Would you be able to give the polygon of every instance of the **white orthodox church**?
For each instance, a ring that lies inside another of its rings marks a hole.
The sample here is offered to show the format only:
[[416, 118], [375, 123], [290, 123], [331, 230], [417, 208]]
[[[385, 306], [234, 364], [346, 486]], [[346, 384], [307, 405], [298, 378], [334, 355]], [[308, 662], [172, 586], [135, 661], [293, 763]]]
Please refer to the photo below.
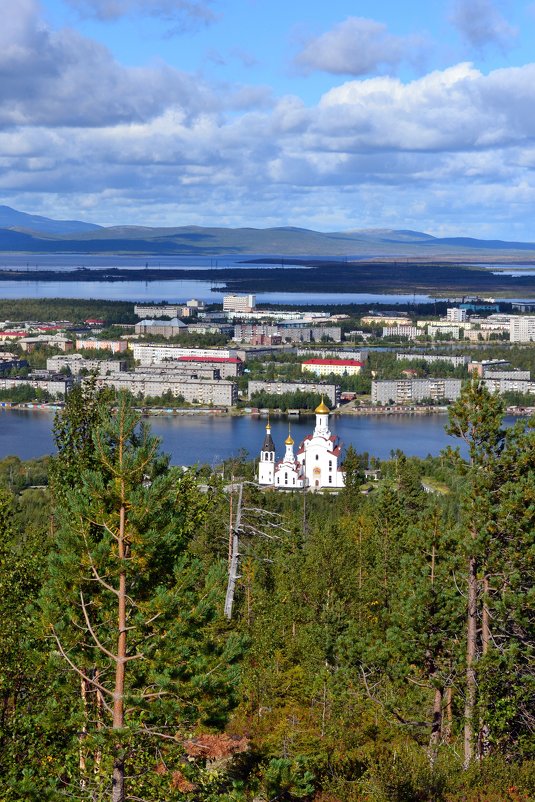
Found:
[[341, 488], [345, 486], [345, 477], [341, 463], [342, 445], [337, 436], [330, 433], [329, 426], [329, 409], [323, 401], [315, 410], [316, 418], [316, 425], [313, 433], [306, 436], [294, 454], [294, 441], [289, 433], [285, 443], [285, 453], [283, 459], [275, 461], [275, 448], [271, 433], [269, 420], [266, 426], [266, 433], [260, 456], [258, 475], [258, 484], [285, 490], [308, 488], [312, 490], [320, 490], [326, 488]]

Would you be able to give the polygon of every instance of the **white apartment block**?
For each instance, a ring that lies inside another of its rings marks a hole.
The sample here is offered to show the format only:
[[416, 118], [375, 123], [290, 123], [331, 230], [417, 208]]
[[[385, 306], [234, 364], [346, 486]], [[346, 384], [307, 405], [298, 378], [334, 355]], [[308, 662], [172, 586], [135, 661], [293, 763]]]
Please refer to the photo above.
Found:
[[134, 359], [142, 365], [155, 365], [170, 360], [177, 360], [182, 357], [217, 358], [229, 358], [237, 356], [237, 351], [232, 349], [209, 349], [187, 348], [180, 347], [172, 344], [160, 343], [156, 344], [144, 343], [132, 343], [131, 347], [133, 352]]
[[437, 354], [417, 353], [411, 352], [413, 353], [397, 353], [396, 356], [397, 361], [424, 361], [430, 363], [447, 362], [456, 367], [468, 365], [470, 358], [467, 356], [441, 355]]
[[72, 378], [65, 376], [61, 378], [55, 375], [49, 377], [43, 376], [33, 376], [31, 374], [25, 378], [4, 378], [0, 377], [0, 390], [7, 390], [22, 386], [27, 386], [48, 392], [52, 396], [59, 396], [64, 397], [72, 387]]
[[248, 396], [249, 400], [256, 392], [264, 392], [270, 395], [282, 395], [288, 393], [300, 392], [321, 394], [329, 403], [331, 408], [339, 405], [340, 401], [340, 386], [333, 384], [310, 382], [293, 382], [275, 381], [251, 380], [248, 384]]
[[429, 324], [428, 327], [427, 332], [429, 336], [434, 338], [438, 335], [448, 335], [452, 339], [460, 339], [460, 327], [455, 325], [444, 325], [439, 323]]
[[223, 311], [234, 312], [252, 312], [256, 305], [256, 296], [253, 294], [242, 295], [228, 294], [223, 297]]
[[110, 386], [118, 390], [127, 390], [135, 396], [150, 397], [159, 397], [169, 391], [176, 397], [181, 396], [189, 403], [198, 403], [202, 405], [225, 406], [232, 406], [237, 400], [237, 385], [232, 381], [187, 378], [182, 375], [166, 371], [143, 373], [135, 371], [100, 377], [96, 380], [99, 386]]
[[142, 305], [136, 304], [134, 307], [134, 314], [139, 318], [155, 319], [163, 317], [174, 318], [180, 316], [182, 305], [170, 305], [154, 304]]
[[311, 359], [303, 362], [301, 366], [302, 372], [308, 372], [313, 373], [318, 376], [327, 376], [332, 374], [339, 375], [358, 375], [364, 366], [363, 362], [355, 360], [325, 359]]
[[392, 336], [409, 339], [415, 339], [423, 333], [418, 328], [418, 327], [406, 325], [398, 325], [394, 326], [387, 326], [382, 328], [382, 337]]
[[427, 378], [425, 379], [378, 380], [372, 381], [372, 403], [381, 405], [415, 403], [430, 399], [434, 401], [454, 401], [459, 397], [462, 383], [460, 379], [442, 378]]
[[83, 369], [88, 372], [96, 371], [99, 374], [114, 373], [126, 370], [126, 362], [122, 360], [108, 360], [86, 359], [80, 354], [71, 354], [67, 355], [58, 355], [47, 358], [47, 370], [58, 373], [64, 368], [68, 368], [72, 375], [79, 375]]
[[516, 392], [526, 394], [528, 393], [535, 394], [535, 382], [519, 378], [491, 378], [490, 376], [484, 378], [482, 381], [489, 391], [497, 393], [512, 392]]
[[535, 341], [535, 316], [521, 316], [517, 317], [512, 317], [510, 321], [510, 342], [530, 342]]
[[467, 315], [466, 310], [461, 308], [454, 307], [452, 308], [447, 308], [446, 315], [446, 320], [453, 323], [461, 323], [466, 321]]

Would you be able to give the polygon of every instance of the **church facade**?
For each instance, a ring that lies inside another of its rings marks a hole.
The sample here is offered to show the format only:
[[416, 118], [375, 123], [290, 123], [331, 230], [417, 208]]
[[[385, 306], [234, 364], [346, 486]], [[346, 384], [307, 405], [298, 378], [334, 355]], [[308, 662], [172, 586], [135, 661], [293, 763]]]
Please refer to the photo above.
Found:
[[316, 423], [313, 433], [306, 436], [294, 454], [294, 441], [289, 433], [285, 443], [284, 457], [277, 461], [269, 420], [266, 426], [266, 433], [260, 454], [258, 470], [258, 481], [260, 485], [273, 487], [277, 489], [286, 490], [306, 489], [315, 490], [344, 488], [345, 484], [345, 477], [342, 465], [342, 444], [337, 436], [331, 433], [329, 427], [329, 409], [323, 401], [315, 410]]

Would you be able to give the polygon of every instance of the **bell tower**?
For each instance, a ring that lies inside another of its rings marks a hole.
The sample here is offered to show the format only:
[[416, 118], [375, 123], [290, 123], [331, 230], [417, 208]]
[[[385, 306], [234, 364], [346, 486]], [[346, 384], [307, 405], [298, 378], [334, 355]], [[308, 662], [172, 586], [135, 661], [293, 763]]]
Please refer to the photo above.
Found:
[[264, 485], [274, 485], [275, 469], [275, 448], [271, 433], [271, 426], [268, 418], [265, 436], [260, 455], [258, 478], [259, 484]]

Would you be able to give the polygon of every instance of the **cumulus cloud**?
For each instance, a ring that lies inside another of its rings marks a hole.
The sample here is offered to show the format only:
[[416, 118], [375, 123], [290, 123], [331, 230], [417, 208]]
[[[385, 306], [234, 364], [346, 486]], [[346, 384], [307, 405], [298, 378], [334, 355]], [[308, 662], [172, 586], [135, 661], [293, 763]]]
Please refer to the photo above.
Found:
[[518, 31], [507, 22], [492, 0], [456, 0], [451, 18], [452, 22], [467, 43], [477, 49], [482, 49], [488, 45], [493, 45], [502, 50], [506, 50], [511, 47], [517, 35]]
[[83, 15], [94, 17], [103, 21], [115, 20], [128, 15], [137, 14], [158, 17], [168, 20], [179, 21], [186, 27], [197, 24], [208, 24], [216, 18], [212, 6], [214, 0], [66, 0]]
[[105, 126], [125, 122], [138, 122], [159, 116], [169, 107], [178, 107], [186, 117], [220, 109], [235, 102], [240, 109], [259, 100], [264, 104], [266, 92], [261, 88], [224, 91], [210, 89], [201, 79], [161, 64], [137, 68], [125, 67], [116, 62], [108, 49], [71, 29], [51, 30], [39, 18], [36, 0], [17, 0], [0, 30], [0, 125]]
[[414, 61], [420, 56], [424, 42], [416, 37], [400, 37], [390, 34], [384, 24], [371, 19], [356, 17], [350, 17], [324, 34], [309, 41], [295, 58], [296, 65], [306, 73], [319, 70], [335, 74], [364, 75], [390, 68], [395, 68], [403, 61]]
[[[50, 215], [61, 208], [63, 217], [83, 216], [82, 207], [95, 209], [94, 222], [109, 223], [268, 225], [288, 223], [320, 228], [389, 225], [417, 228], [429, 227], [431, 222], [474, 210], [474, 221], [484, 215], [491, 219], [525, 203], [527, 220], [535, 190], [535, 64], [483, 73], [467, 62], [408, 81], [386, 76], [346, 81], [325, 93], [318, 103], [310, 106], [294, 95], [274, 100], [266, 88], [228, 85], [211, 86], [163, 65], [133, 70], [117, 63], [106, 49], [70, 30], [52, 31], [39, 20], [35, 0], [19, 0], [0, 32], [0, 170], [0, 192], [5, 203]], [[507, 187], [512, 206], [501, 205], [499, 188]], [[36, 209], [36, 198], [52, 198], [51, 207]]]

